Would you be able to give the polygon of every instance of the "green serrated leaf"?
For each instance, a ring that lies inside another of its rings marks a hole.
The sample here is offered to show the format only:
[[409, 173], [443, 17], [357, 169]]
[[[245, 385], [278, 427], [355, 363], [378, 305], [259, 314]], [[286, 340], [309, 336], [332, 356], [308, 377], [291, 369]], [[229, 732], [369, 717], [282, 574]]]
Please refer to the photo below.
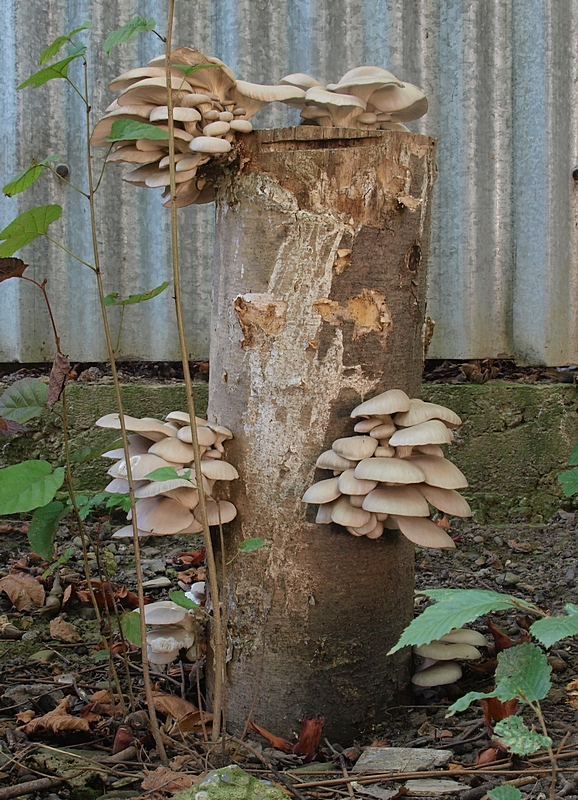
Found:
[[184, 608], [189, 609], [196, 609], [200, 607], [198, 603], [196, 603], [186, 596], [185, 592], [179, 591], [169, 591], [169, 598], [176, 604]]
[[552, 740], [548, 737], [540, 734], [527, 728], [520, 717], [516, 716], [510, 716], [496, 724], [494, 731], [495, 736], [514, 753], [520, 755], [528, 755], [542, 748], [547, 748], [552, 746]]
[[128, 513], [131, 509], [131, 502], [129, 494], [117, 493], [106, 493], [108, 499], [105, 504], [106, 509], [119, 508]]
[[459, 628], [481, 616], [491, 612], [513, 608], [523, 609], [535, 613], [540, 613], [536, 606], [514, 597], [489, 590], [461, 590], [441, 589], [419, 592], [437, 601], [427, 608], [405, 628], [397, 644], [388, 652], [391, 654], [406, 646], [427, 644], [441, 637], [455, 628]]
[[67, 35], [59, 36], [43, 50], [39, 58], [39, 65], [42, 66], [59, 53], [62, 48], [68, 43], [70, 43], [73, 36], [82, 31], [93, 27], [92, 22], [85, 22], [84, 24], [74, 29]]
[[239, 552], [246, 553], [253, 552], [262, 548], [266, 543], [262, 538], [258, 538], [246, 539], [240, 544], [238, 548]]
[[121, 620], [121, 625], [124, 637], [131, 644], [141, 647], [142, 645], [142, 641], [140, 623], [140, 616], [138, 612], [132, 611], [122, 615]]
[[564, 608], [567, 613], [567, 614], [572, 615], [578, 614], [578, 605], [570, 603], [567, 603]]
[[33, 161], [31, 165], [16, 176], [8, 183], [3, 188], [3, 192], [6, 196], [10, 197], [23, 191], [35, 182], [50, 162], [57, 160], [62, 160], [63, 156], [57, 154], [49, 156], [40, 162]]
[[149, 32], [153, 30], [156, 23], [154, 18], [146, 18], [142, 16], [136, 16], [121, 28], [110, 33], [106, 39], [103, 48], [104, 52], [109, 56], [114, 47], [124, 42], [128, 41], [141, 32]]
[[12, 384], [0, 397], [0, 416], [7, 419], [23, 424], [32, 419], [40, 416], [46, 407], [48, 395], [48, 386], [39, 380], [32, 378], [24, 378]]
[[12, 514], [30, 511], [45, 505], [51, 501], [64, 481], [65, 468], [58, 468], [53, 471], [52, 466], [45, 460], [29, 460], [0, 470], [0, 515]]
[[567, 470], [563, 472], [558, 476], [558, 480], [561, 485], [563, 494], [567, 497], [573, 496], [578, 493], [578, 469], [574, 469], [572, 470]]
[[128, 119], [121, 119], [116, 121], [112, 124], [110, 134], [106, 137], [107, 141], [112, 143], [120, 141], [133, 140], [144, 138], [151, 140], [168, 140], [168, 132], [158, 127], [151, 124]]
[[91, 654], [92, 660], [99, 662], [107, 660], [110, 658], [110, 649], [101, 649], [103, 650], [98, 650]]
[[496, 687], [495, 691], [500, 700], [504, 701], [517, 697], [522, 700], [531, 702], [538, 701], [546, 697], [551, 687], [550, 675], [551, 667], [541, 649], [533, 643], [526, 642], [503, 651], [498, 656], [498, 663], [495, 675]]
[[54, 557], [54, 542], [57, 534], [58, 524], [61, 520], [69, 511], [61, 501], [52, 501], [46, 505], [36, 509], [31, 520], [28, 532], [28, 540], [33, 551], [45, 561], [51, 561]]
[[191, 65], [172, 64], [171, 67], [180, 71], [187, 77], [192, 74], [202, 69], [219, 68], [222, 66], [218, 64], [205, 63], [207, 64]]
[[10, 257], [18, 250], [41, 235], [46, 234], [50, 224], [60, 218], [62, 211], [62, 207], [58, 205], [48, 205], [33, 208], [21, 214], [0, 232], [0, 240], [5, 240], [0, 246], [0, 257]]
[[41, 580], [46, 580], [52, 573], [58, 569], [72, 557], [76, 553], [75, 548], [69, 548], [55, 561], [43, 572], [41, 576]]
[[446, 716], [448, 718], [459, 712], [466, 710], [474, 701], [493, 697], [497, 697], [496, 691], [490, 692], [491, 693], [471, 691], [462, 696], [450, 706], [447, 711]]
[[122, 300], [117, 300], [118, 293], [111, 293], [104, 298], [104, 305], [109, 306], [123, 306], [135, 304], [149, 300], [161, 294], [171, 283], [167, 281], [145, 293], [131, 295], [127, 298]]
[[571, 466], [578, 466], [578, 443], [574, 445], [568, 464]]
[[490, 790], [486, 793], [491, 800], [521, 800], [522, 794], [518, 788], [514, 786], [505, 784]]
[[36, 72], [16, 88], [19, 90], [29, 87], [38, 88], [53, 79], [66, 78], [68, 70], [69, 64], [73, 61], [84, 56], [87, 48], [83, 45], [79, 45], [69, 52], [68, 56], [57, 62]]
[[[534, 622], [530, 628], [531, 635], [547, 648], [564, 638], [572, 636], [578, 635], [578, 608], [574, 607], [577, 610], [573, 610], [566, 616], [547, 617]], [[568, 605], [566, 609], [568, 612]]]
[[154, 481], [158, 481], [177, 480], [181, 478], [174, 467], [163, 467], [155, 470], [145, 476], [147, 480]]

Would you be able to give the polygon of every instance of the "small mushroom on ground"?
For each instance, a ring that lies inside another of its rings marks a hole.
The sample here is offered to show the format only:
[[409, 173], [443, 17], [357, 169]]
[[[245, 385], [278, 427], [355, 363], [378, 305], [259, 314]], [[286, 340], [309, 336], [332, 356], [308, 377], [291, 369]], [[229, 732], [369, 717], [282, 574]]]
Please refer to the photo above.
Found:
[[481, 654], [477, 647], [487, 647], [487, 642], [484, 636], [476, 631], [462, 628], [453, 630], [439, 639], [423, 645], [414, 646], [413, 652], [423, 660], [412, 677], [412, 683], [417, 686], [423, 688], [443, 685], [453, 683], [461, 678], [462, 672], [460, 665], [455, 661], [467, 661], [481, 658]]
[[[194, 613], [170, 601], [160, 601], [144, 606], [145, 624], [152, 626], [147, 632], [146, 642], [148, 659], [152, 664], [162, 665], [170, 663], [177, 658], [181, 650], [186, 650], [188, 655], [194, 656], [189, 660], [195, 660], [195, 655], [192, 650], [200, 630], [199, 622], [195, 618]], [[136, 609], [133, 613], [140, 613]]]

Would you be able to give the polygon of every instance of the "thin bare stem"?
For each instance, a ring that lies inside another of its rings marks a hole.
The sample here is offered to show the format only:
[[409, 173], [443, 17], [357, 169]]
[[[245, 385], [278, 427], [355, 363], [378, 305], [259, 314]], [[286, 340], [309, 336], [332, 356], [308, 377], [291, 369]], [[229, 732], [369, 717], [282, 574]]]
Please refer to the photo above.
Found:
[[195, 409], [182, 310], [178, 241], [178, 228], [176, 198], [173, 98], [171, 89], [171, 70], [170, 59], [175, 0], [169, 0], [168, 4], [166, 50], [166, 75], [168, 116], [171, 226], [171, 237], [175, 307], [180, 349], [187, 399], [187, 403], [191, 424], [192, 442], [199, 495], [199, 508], [203, 530], [206, 553], [210, 589], [213, 607], [214, 663], [214, 687], [212, 740], [217, 741], [220, 737], [224, 699], [226, 647], [221, 617], [221, 609], [216, 561], [211, 535], [208, 523], [205, 492], [202, 485], [201, 460], [195, 420]]
[[50, 241], [76, 260], [96, 273], [95, 267], [82, 259], [79, 256], [72, 252], [59, 242], [46, 233], [45, 235]]
[[90, 221], [93, 252], [99, 299], [105, 335], [119, 416], [124, 453], [132, 516], [133, 538], [139, 607], [140, 626], [143, 645], [142, 656], [143, 680], [151, 729], [159, 756], [163, 766], [168, 766], [168, 759], [161, 735], [154, 705], [154, 699], [146, 648], [146, 630], [144, 592], [142, 581], [142, 564], [138, 531], [136, 501], [134, 494], [134, 482], [131, 468], [128, 437], [124, 416], [124, 410], [115, 358], [114, 348], [107, 311], [100, 261], [96, 221], [92, 167], [92, 158], [90, 146], [90, 105], [88, 101], [88, 68], [86, 60], [83, 61], [85, 89], [87, 168], [89, 192]]
[[[549, 791], [550, 800], [554, 800], [556, 795], [557, 774], [558, 770], [556, 755], [551, 744], [546, 746], [551, 765], [551, 772], [550, 793]], [[528, 703], [538, 718], [544, 736], [550, 739], [545, 720], [539, 701], [531, 702], [526, 699]]]
[[67, 185], [72, 189], [79, 193], [86, 198], [89, 199], [89, 195], [81, 189], [73, 184], [64, 177], [57, 172], [50, 164], [46, 164], [47, 168], [61, 181]]
[[109, 155], [112, 150], [113, 145], [111, 144], [108, 149], [104, 157], [104, 158], [98, 179], [94, 188], [94, 194], [98, 191], [102, 180], [104, 176], [107, 164], [107, 159]]

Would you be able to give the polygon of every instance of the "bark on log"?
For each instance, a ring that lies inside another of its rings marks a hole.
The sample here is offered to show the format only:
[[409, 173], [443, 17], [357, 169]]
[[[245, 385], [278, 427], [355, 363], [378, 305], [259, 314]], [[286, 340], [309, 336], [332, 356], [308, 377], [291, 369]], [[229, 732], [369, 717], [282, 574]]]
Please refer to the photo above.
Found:
[[417, 397], [420, 391], [432, 185], [435, 177], [434, 139], [406, 133], [301, 127], [257, 132], [242, 139], [242, 168], [220, 186], [217, 207], [209, 418], [232, 429], [235, 437], [227, 450], [242, 479], [231, 484], [231, 498], [238, 507], [238, 518], [226, 528], [228, 561], [244, 538], [262, 537], [268, 545], [256, 553], [237, 556], [229, 566], [225, 592], [232, 657], [228, 665], [228, 728], [239, 733], [249, 717], [278, 735], [290, 737], [301, 717], [326, 716], [325, 735], [344, 744], [381, 719], [409, 680], [409, 654], [385, 655], [413, 616], [413, 547], [401, 534], [387, 533], [377, 541], [355, 538], [336, 525], [315, 525], [315, 507], [305, 506], [300, 499], [309, 484], [330, 474], [314, 469], [315, 460], [336, 438], [352, 434], [351, 410], [359, 401], [396, 386]]

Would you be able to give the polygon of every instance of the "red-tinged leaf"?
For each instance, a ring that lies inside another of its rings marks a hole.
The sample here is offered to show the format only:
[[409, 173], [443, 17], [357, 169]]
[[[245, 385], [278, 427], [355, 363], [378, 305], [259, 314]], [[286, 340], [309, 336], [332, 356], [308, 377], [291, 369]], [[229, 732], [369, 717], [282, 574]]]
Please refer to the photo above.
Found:
[[178, 564], [186, 565], [190, 567], [196, 566], [204, 561], [206, 556], [206, 552], [204, 548], [201, 549], [176, 555], [173, 559], [173, 564], [180, 565]]
[[479, 700], [483, 710], [485, 723], [489, 730], [493, 732], [493, 723], [498, 722], [516, 713], [518, 706], [518, 699], [516, 698], [503, 702], [496, 697], [490, 697]]
[[61, 353], [57, 352], [54, 359], [49, 377], [47, 407], [51, 409], [59, 399], [65, 386], [71, 367], [67, 357]]
[[118, 728], [115, 736], [112, 749], [112, 755], [115, 755], [130, 746], [134, 741], [134, 736], [130, 730], [122, 726]]
[[468, 663], [468, 669], [472, 670], [477, 673], [487, 675], [492, 675], [495, 673], [497, 666], [497, 658], [491, 658], [486, 661], [480, 664]]
[[447, 532], [445, 533], [449, 532], [451, 526], [447, 516], [443, 515], [445, 516], [440, 517], [436, 522], [437, 525]]
[[1, 282], [10, 278], [21, 277], [28, 266], [22, 259], [14, 257], [2, 257], [0, 260], [0, 282]]
[[518, 643], [500, 629], [489, 619], [486, 624], [488, 629], [494, 640], [495, 644], [495, 650], [497, 654], [516, 645]]
[[477, 766], [493, 763], [496, 759], [498, 753], [498, 749], [494, 747], [490, 747], [479, 751], [475, 764]]
[[19, 433], [23, 433], [27, 432], [27, 428], [19, 423], [12, 420], [0, 417], [0, 436], [5, 436], [5, 437]]
[[530, 552], [533, 550], [533, 546], [531, 544], [523, 542], [519, 542], [515, 539], [513, 539], [508, 541], [508, 546], [515, 551], [520, 552]]
[[292, 752], [292, 747], [291, 743], [284, 739], [276, 736], [252, 721], [249, 722], [250, 726], [252, 730], [260, 735], [274, 748], [283, 752], [288, 753]]
[[299, 740], [292, 748], [292, 752], [297, 755], [304, 755], [306, 762], [312, 761], [315, 756], [322, 734], [325, 718], [323, 717], [316, 717], [311, 719], [302, 719]]

